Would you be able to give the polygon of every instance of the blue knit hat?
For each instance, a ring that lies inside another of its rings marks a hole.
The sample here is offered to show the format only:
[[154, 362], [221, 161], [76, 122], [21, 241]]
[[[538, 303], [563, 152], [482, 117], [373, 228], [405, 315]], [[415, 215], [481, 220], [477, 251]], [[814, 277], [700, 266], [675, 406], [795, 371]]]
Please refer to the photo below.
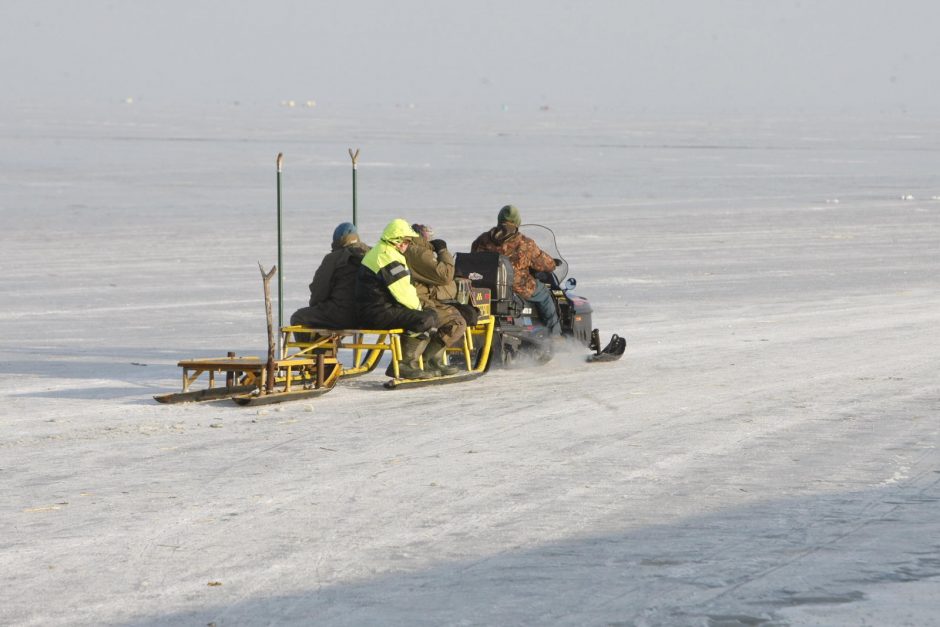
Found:
[[336, 242], [340, 240], [345, 236], [351, 234], [358, 234], [357, 228], [354, 224], [347, 222], [343, 222], [337, 226], [333, 233], [333, 241]]

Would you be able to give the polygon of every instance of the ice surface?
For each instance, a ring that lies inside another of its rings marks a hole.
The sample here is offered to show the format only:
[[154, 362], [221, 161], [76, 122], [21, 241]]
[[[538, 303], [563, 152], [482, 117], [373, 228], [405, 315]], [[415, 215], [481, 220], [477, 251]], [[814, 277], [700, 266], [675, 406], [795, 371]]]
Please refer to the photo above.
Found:
[[[940, 473], [937, 360], [940, 351], [940, 204], [940, 120], [908, 118], [594, 118], [553, 111], [468, 117], [429, 116], [420, 110], [345, 110], [230, 107], [153, 110], [138, 105], [93, 110], [15, 110], [0, 116], [0, 215], [4, 273], [0, 277], [0, 624], [777, 625], [937, 624], [940, 613]], [[179, 358], [264, 353], [265, 333], [259, 262], [276, 263], [275, 156], [283, 151], [285, 312], [305, 304], [307, 285], [337, 223], [351, 218], [351, 148], [359, 147], [359, 231], [370, 242], [394, 216], [428, 224], [456, 250], [466, 249], [508, 201], [520, 206], [524, 220], [550, 225], [602, 332], [626, 336], [628, 352], [620, 362], [586, 367], [578, 355], [563, 355], [543, 368], [497, 372], [458, 386], [387, 392], [378, 373], [345, 383], [317, 400], [251, 410], [226, 403], [161, 407], [150, 397], [179, 387]]]

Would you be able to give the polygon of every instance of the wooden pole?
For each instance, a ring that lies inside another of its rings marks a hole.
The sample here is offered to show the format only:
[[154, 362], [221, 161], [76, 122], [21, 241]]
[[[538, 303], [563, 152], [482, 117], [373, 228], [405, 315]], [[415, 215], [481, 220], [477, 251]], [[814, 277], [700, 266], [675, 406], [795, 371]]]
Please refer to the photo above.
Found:
[[259, 261], [259, 269], [262, 275], [263, 283], [266, 316], [268, 343], [268, 351], [266, 367], [266, 375], [265, 390], [267, 394], [273, 391], [275, 372], [275, 364], [276, 342], [274, 333], [273, 322], [272, 304], [270, 284], [272, 278], [277, 270], [277, 266], [274, 266], [267, 274]]

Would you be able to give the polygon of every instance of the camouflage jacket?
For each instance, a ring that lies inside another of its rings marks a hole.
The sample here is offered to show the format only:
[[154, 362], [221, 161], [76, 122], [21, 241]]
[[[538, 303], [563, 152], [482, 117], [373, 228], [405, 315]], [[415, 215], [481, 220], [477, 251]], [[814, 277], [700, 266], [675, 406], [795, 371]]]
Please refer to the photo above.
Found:
[[512, 224], [503, 223], [480, 235], [473, 243], [471, 247], [471, 252], [489, 251], [499, 253], [509, 258], [514, 268], [513, 290], [522, 297], [527, 299], [531, 297], [537, 287], [535, 279], [529, 270], [549, 272], [555, 269], [555, 264], [551, 256], [541, 250], [533, 240], [520, 233]]

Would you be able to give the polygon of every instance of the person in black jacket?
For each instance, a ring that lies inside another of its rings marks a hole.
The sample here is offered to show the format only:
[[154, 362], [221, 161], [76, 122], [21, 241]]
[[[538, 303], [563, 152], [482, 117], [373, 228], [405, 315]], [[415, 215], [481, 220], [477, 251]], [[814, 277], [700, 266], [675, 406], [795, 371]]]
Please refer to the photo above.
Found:
[[337, 226], [333, 233], [332, 250], [324, 257], [309, 286], [310, 294], [308, 306], [297, 310], [290, 318], [291, 324], [318, 328], [341, 329], [356, 327], [356, 302], [355, 298], [356, 278], [362, 258], [371, 248], [361, 242], [355, 225], [345, 222]]

